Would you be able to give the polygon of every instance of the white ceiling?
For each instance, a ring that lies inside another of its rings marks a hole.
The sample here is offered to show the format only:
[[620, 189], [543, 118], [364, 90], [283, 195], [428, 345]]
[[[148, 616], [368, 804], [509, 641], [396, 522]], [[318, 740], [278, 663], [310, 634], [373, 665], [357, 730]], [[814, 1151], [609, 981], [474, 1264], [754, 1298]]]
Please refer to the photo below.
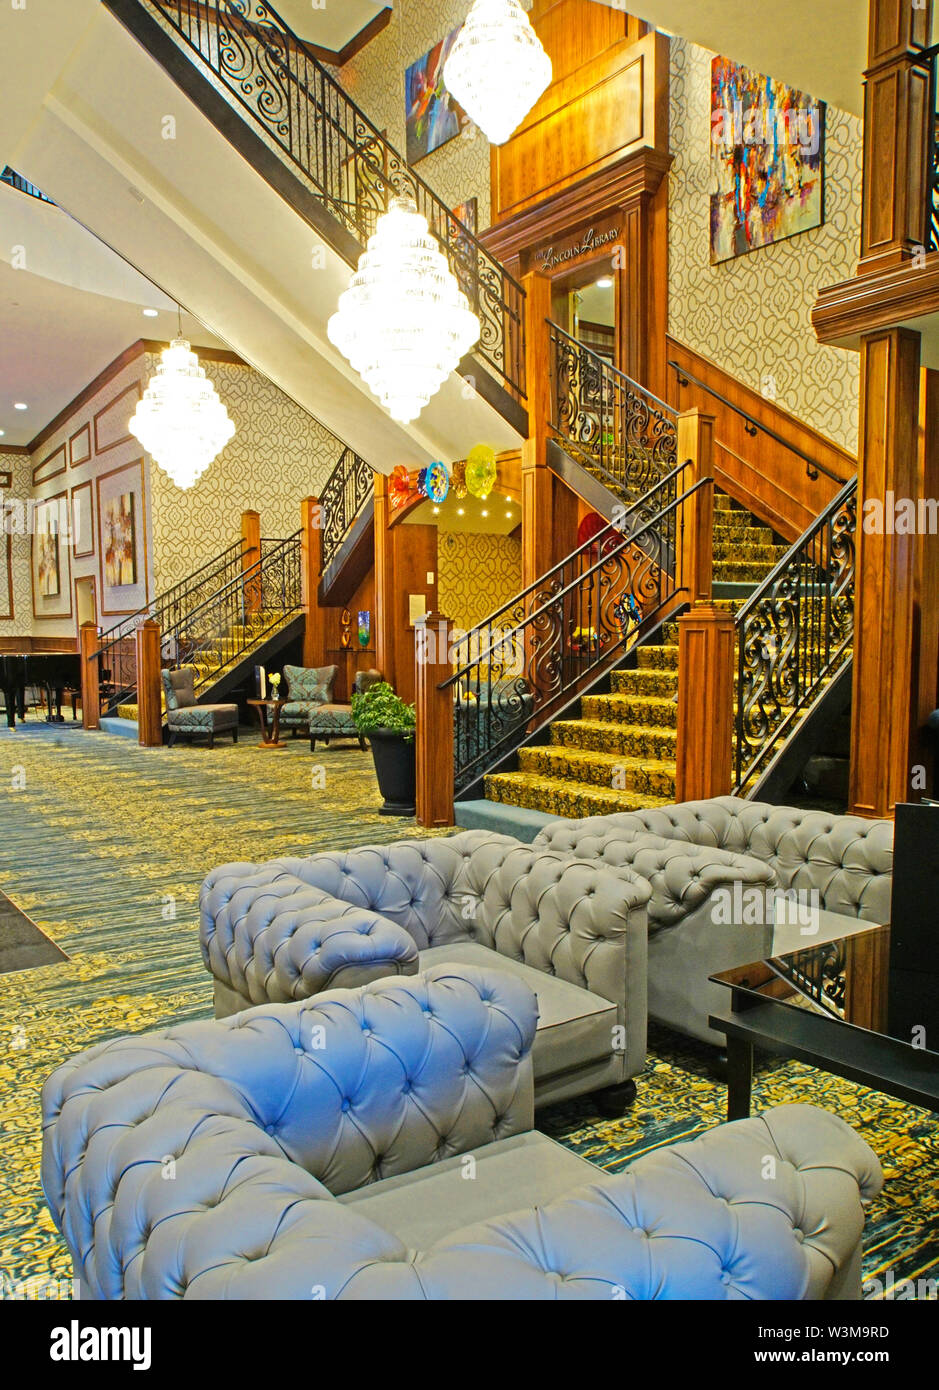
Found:
[[[58, 209], [0, 184], [0, 406], [0, 445], [25, 446], [116, 357], [139, 338], [167, 340], [177, 333], [177, 307], [144, 278]], [[182, 331], [199, 347], [220, 347], [224, 344], [185, 312]], [[14, 269], [11, 263], [13, 247], [24, 247], [27, 268]], [[159, 309], [158, 317], [144, 317], [144, 307]], [[27, 403], [28, 411], [16, 411], [14, 402]]]
[[274, 7], [286, 24], [300, 37], [337, 53], [384, 9], [392, 7], [392, 0], [322, 0], [318, 6], [310, 0], [279, 0]]

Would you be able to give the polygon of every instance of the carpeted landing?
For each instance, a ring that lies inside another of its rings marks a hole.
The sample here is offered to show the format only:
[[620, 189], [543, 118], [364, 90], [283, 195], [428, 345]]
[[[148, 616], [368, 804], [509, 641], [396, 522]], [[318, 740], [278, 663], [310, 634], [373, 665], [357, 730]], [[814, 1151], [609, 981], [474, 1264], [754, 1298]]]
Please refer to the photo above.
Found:
[[[264, 753], [248, 738], [235, 747], [145, 750], [107, 735], [45, 731], [28, 737], [0, 732], [0, 890], [69, 956], [66, 961], [0, 975], [0, 1269], [6, 1298], [26, 1281], [68, 1280], [71, 1262], [43, 1203], [39, 1182], [41, 1082], [57, 1064], [75, 1052], [120, 1033], [144, 1031], [211, 1015], [211, 988], [197, 949], [197, 893], [205, 873], [219, 862], [264, 859], [415, 835], [413, 822], [382, 818], [370, 757], [352, 747], [334, 746], [313, 756], [302, 739], [280, 754]], [[790, 1062], [762, 1071], [755, 1092], [754, 1110], [782, 1102], [816, 1100], [858, 1127], [881, 1157], [888, 1172], [887, 1189], [869, 1213], [865, 1275], [893, 1280], [939, 1278], [938, 1126], [931, 1115]], [[542, 1112], [538, 1126], [611, 1173], [650, 1149], [700, 1132], [722, 1121], [725, 1090], [707, 1074], [705, 1053], [662, 1031], [654, 1031], [636, 1105], [622, 1121], [601, 1121], [587, 1098]]]

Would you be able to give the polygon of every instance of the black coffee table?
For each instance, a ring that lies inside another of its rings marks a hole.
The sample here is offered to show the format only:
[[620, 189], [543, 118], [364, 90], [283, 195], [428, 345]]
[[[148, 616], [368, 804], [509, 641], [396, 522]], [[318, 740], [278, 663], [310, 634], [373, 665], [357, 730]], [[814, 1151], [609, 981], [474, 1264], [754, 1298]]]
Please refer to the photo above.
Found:
[[[889, 973], [889, 929], [856, 923], [844, 938], [775, 955], [710, 977], [728, 989], [727, 1009], [710, 1016], [710, 1026], [727, 1036], [728, 1120], [746, 1118], [750, 1112], [754, 1048], [793, 1059], [939, 1113], [939, 1053], [891, 1034], [886, 985]], [[789, 991], [787, 997], [772, 997], [764, 983], [769, 965], [775, 992]]]

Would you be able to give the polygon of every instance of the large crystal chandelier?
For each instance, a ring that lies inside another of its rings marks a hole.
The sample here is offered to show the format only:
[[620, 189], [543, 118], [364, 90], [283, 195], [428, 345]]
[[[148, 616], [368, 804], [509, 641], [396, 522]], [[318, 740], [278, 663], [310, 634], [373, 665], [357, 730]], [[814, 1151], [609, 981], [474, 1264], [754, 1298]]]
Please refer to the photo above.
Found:
[[161, 353], [161, 364], [152, 378], [127, 427], [180, 489], [188, 489], [195, 483], [234, 435], [235, 428], [211, 381], [207, 377], [188, 341], [180, 335]]
[[447, 89], [494, 144], [500, 145], [506, 142], [552, 81], [552, 64], [518, 0], [476, 0], [445, 65], [444, 78]]
[[480, 337], [480, 326], [424, 219], [410, 197], [397, 197], [380, 219], [347, 289], [341, 296], [337, 312], [328, 321], [328, 336], [396, 420], [405, 424], [412, 422]]

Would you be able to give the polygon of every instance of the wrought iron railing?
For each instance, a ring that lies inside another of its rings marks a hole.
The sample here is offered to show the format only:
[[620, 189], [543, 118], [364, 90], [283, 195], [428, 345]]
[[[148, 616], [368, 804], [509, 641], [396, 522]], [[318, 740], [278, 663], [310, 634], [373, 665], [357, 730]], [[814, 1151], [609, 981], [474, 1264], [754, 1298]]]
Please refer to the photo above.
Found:
[[27, 195], [54, 206], [53, 201], [44, 194], [41, 190], [7, 165], [0, 173], [0, 181]]
[[439, 688], [454, 690], [455, 791], [462, 793], [616, 664], [687, 591], [681, 567], [686, 506], [696, 491], [713, 485], [709, 478], [676, 495], [677, 480], [689, 465], [683, 464], [658, 484], [659, 511], [648, 498], [627, 513], [621, 529], [607, 528], [469, 633], [454, 636], [454, 675]]
[[817, 1009], [842, 1019], [845, 1017], [847, 952], [845, 940], [836, 940], [820, 946], [796, 952], [786, 957], [770, 959], [766, 963], [775, 975], [789, 984], [804, 998]]
[[324, 571], [329, 567], [363, 508], [374, 495], [374, 470], [350, 448], [346, 448], [322, 490], [319, 501], [322, 519], [322, 567]]
[[200, 606], [211, 595], [227, 585], [242, 572], [245, 541], [239, 540], [178, 583], [170, 587], [135, 612], [124, 617], [102, 635], [100, 648], [95, 655], [99, 663], [99, 677], [108, 702], [108, 713], [119, 705], [133, 700], [137, 684], [135, 632], [140, 623], [149, 618], [155, 619], [164, 631], [181, 621], [185, 614]]
[[[524, 399], [524, 290], [408, 164], [269, 4], [252, 0], [130, 0], [156, 18], [163, 28], [203, 63], [215, 87], [247, 114], [254, 126], [363, 248], [393, 196], [410, 195], [426, 218], [480, 322], [481, 336], [475, 351], [518, 399]], [[120, 18], [129, 0], [105, 0]]]
[[262, 541], [262, 555], [259, 560], [161, 633], [161, 649], [164, 666], [177, 667], [190, 664], [196, 668], [194, 687], [197, 694], [215, 684], [223, 674], [303, 607], [301, 536], [299, 531], [288, 539]]
[[767, 769], [775, 754], [850, 654], [854, 633], [855, 538], [857, 519], [857, 479], [850, 480], [741, 608], [735, 618], [738, 649], [737, 702], [735, 721], [735, 791], [744, 790]]
[[549, 320], [552, 396], [551, 431], [568, 454], [628, 500], [637, 500], [658, 483], [678, 462], [676, 411]]

